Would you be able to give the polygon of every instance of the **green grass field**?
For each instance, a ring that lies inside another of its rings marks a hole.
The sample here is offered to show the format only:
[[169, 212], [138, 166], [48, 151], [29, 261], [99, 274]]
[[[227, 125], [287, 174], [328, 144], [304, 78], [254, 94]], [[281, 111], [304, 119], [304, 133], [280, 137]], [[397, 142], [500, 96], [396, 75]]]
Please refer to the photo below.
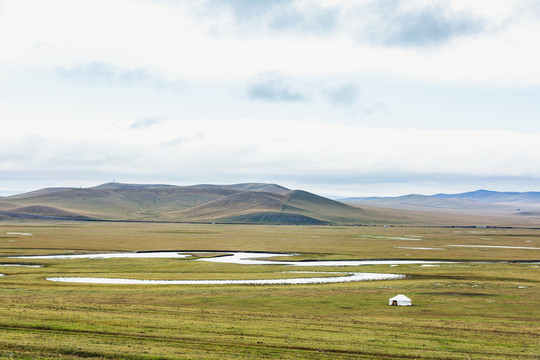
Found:
[[[0, 258], [0, 264], [14, 263], [41, 264], [42, 268], [0, 266], [0, 296], [0, 357], [10, 359], [231, 359], [263, 358], [275, 359], [540, 359], [539, 265], [523, 263], [460, 263], [429, 267], [417, 265], [310, 268], [271, 265], [265, 266], [220, 264], [177, 259], [115, 259], [39, 260]], [[505, 229], [382, 227], [264, 226], [174, 224], [44, 222], [40, 223], [0, 223], [0, 256], [115, 251], [160, 250], [270, 251], [299, 253], [298, 259], [433, 259], [471, 261], [515, 260], [540, 260], [540, 249], [449, 247], [444, 245], [480, 245], [540, 248], [540, 230]], [[239, 279], [293, 277], [299, 274], [275, 274], [291, 270], [379, 272], [407, 274], [407, 279], [334, 284], [292, 285], [100, 285], [57, 283], [45, 280], [51, 276], [89, 276], [152, 279]], [[390, 307], [387, 300], [400, 292], [413, 300], [413, 307]], [[444, 250], [421, 250], [413, 247]]]

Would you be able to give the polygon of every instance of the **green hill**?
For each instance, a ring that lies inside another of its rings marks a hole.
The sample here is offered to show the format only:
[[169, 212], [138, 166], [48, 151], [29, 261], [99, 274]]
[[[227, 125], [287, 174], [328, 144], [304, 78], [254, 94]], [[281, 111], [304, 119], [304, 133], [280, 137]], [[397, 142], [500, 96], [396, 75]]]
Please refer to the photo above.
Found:
[[200, 185], [188, 186], [109, 183], [89, 188], [48, 188], [17, 195], [0, 198], [0, 221], [9, 221], [21, 219], [68, 220], [154, 221], [259, 224], [344, 225], [380, 225], [384, 224], [405, 225], [460, 225], [539, 226], [538, 208], [524, 209], [520, 212], [508, 206], [512, 211], [501, 215], [494, 204], [485, 204], [481, 207], [475, 202], [475, 214], [458, 212], [453, 209], [473, 200], [437, 198], [413, 195], [390, 199], [369, 199], [361, 204], [347, 204], [301, 190], [291, 190], [275, 184], [253, 183], [226, 185]]
[[333, 223], [344, 224], [365, 223], [368, 219], [362, 209], [344, 204], [340, 202], [323, 197], [301, 190], [295, 190], [290, 193], [289, 197], [282, 210], [289, 213], [299, 213], [304, 215], [308, 215], [317, 219], [324, 220]]
[[301, 190], [291, 190], [275, 184], [251, 183], [228, 185], [199, 185], [189, 186], [109, 183], [89, 188], [48, 188], [0, 199], [0, 210], [4, 218], [48, 218], [141, 221], [254, 223], [291, 224], [342, 224], [363, 223], [368, 219], [360, 209]]

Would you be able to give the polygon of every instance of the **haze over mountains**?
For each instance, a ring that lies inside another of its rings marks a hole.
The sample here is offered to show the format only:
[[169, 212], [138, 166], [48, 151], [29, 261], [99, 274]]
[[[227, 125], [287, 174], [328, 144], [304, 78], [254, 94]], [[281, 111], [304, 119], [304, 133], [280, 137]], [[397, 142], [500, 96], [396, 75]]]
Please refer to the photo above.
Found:
[[361, 197], [341, 199], [341, 201], [352, 204], [377, 206], [381, 207], [403, 209], [430, 211], [436, 211], [473, 214], [477, 213], [488, 214], [510, 214], [527, 215], [540, 214], [540, 192], [500, 192], [484, 190], [477, 190], [477, 191], [454, 194], [437, 194], [428, 196], [424, 195], [413, 194], [395, 197]]
[[540, 193], [504, 193], [481, 190], [464, 194], [411, 195], [389, 198], [350, 198], [337, 201], [300, 190], [292, 190], [276, 184], [250, 183], [227, 185], [204, 184], [189, 186], [180, 186], [161, 184], [124, 184], [114, 182], [88, 188], [48, 188], [17, 195], [0, 198], [0, 220], [32, 219], [148, 221], [265, 224], [340, 225], [408, 224], [421, 225], [437, 225], [506, 224], [535, 225], [540, 224]]

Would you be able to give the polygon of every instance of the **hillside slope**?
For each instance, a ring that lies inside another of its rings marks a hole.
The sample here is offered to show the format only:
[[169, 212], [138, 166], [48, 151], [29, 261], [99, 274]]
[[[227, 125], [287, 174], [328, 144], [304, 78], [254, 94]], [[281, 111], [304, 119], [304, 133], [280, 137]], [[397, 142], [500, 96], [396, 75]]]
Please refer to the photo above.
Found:
[[0, 209], [3, 213], [3, 217], [22, 217], [109, 220], [138, 221], [222, 222], [233, 223], [311, 224], [361, 224], [367, 221], [374, 222], [361, 209], [300, 190], [291, 190], [275, 184], [251, 183], [228, 185], [200, 185], [188, 186], [108, 183], [89, 188], [49, 188], [7, 197], [0, 199]]
[[200, 185], [188, 186], [109, 183], [89, 188], [49, 188], [18, 195], [0, 198], [0, 221], [10, 221], [23, 219], [66, 220], [153, 221], [259, 224], [338, 225], [459, 225], [471, 226], [480, 225], [540, 227], [540, 201], [536, 198], [537, 193], [488, 193], [484, 191], [452, 195], [440, 194], [432, 196], [412, 195], [390, 198], [347, 199], [348, 204], [300, 190], [291, 190], [275, 184], [253, 183], [226, 185]]

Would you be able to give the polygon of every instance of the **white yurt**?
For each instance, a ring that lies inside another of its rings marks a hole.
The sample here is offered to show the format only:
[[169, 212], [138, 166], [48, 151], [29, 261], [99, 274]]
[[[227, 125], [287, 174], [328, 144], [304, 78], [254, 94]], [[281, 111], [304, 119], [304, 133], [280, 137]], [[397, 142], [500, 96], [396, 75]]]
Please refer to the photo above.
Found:
[[412, 303], [411, 299], [404, 295], [400, 294], [390, 299], [389, 300], [389, 305], [394, 306], [410, 306], [413, 304]]

